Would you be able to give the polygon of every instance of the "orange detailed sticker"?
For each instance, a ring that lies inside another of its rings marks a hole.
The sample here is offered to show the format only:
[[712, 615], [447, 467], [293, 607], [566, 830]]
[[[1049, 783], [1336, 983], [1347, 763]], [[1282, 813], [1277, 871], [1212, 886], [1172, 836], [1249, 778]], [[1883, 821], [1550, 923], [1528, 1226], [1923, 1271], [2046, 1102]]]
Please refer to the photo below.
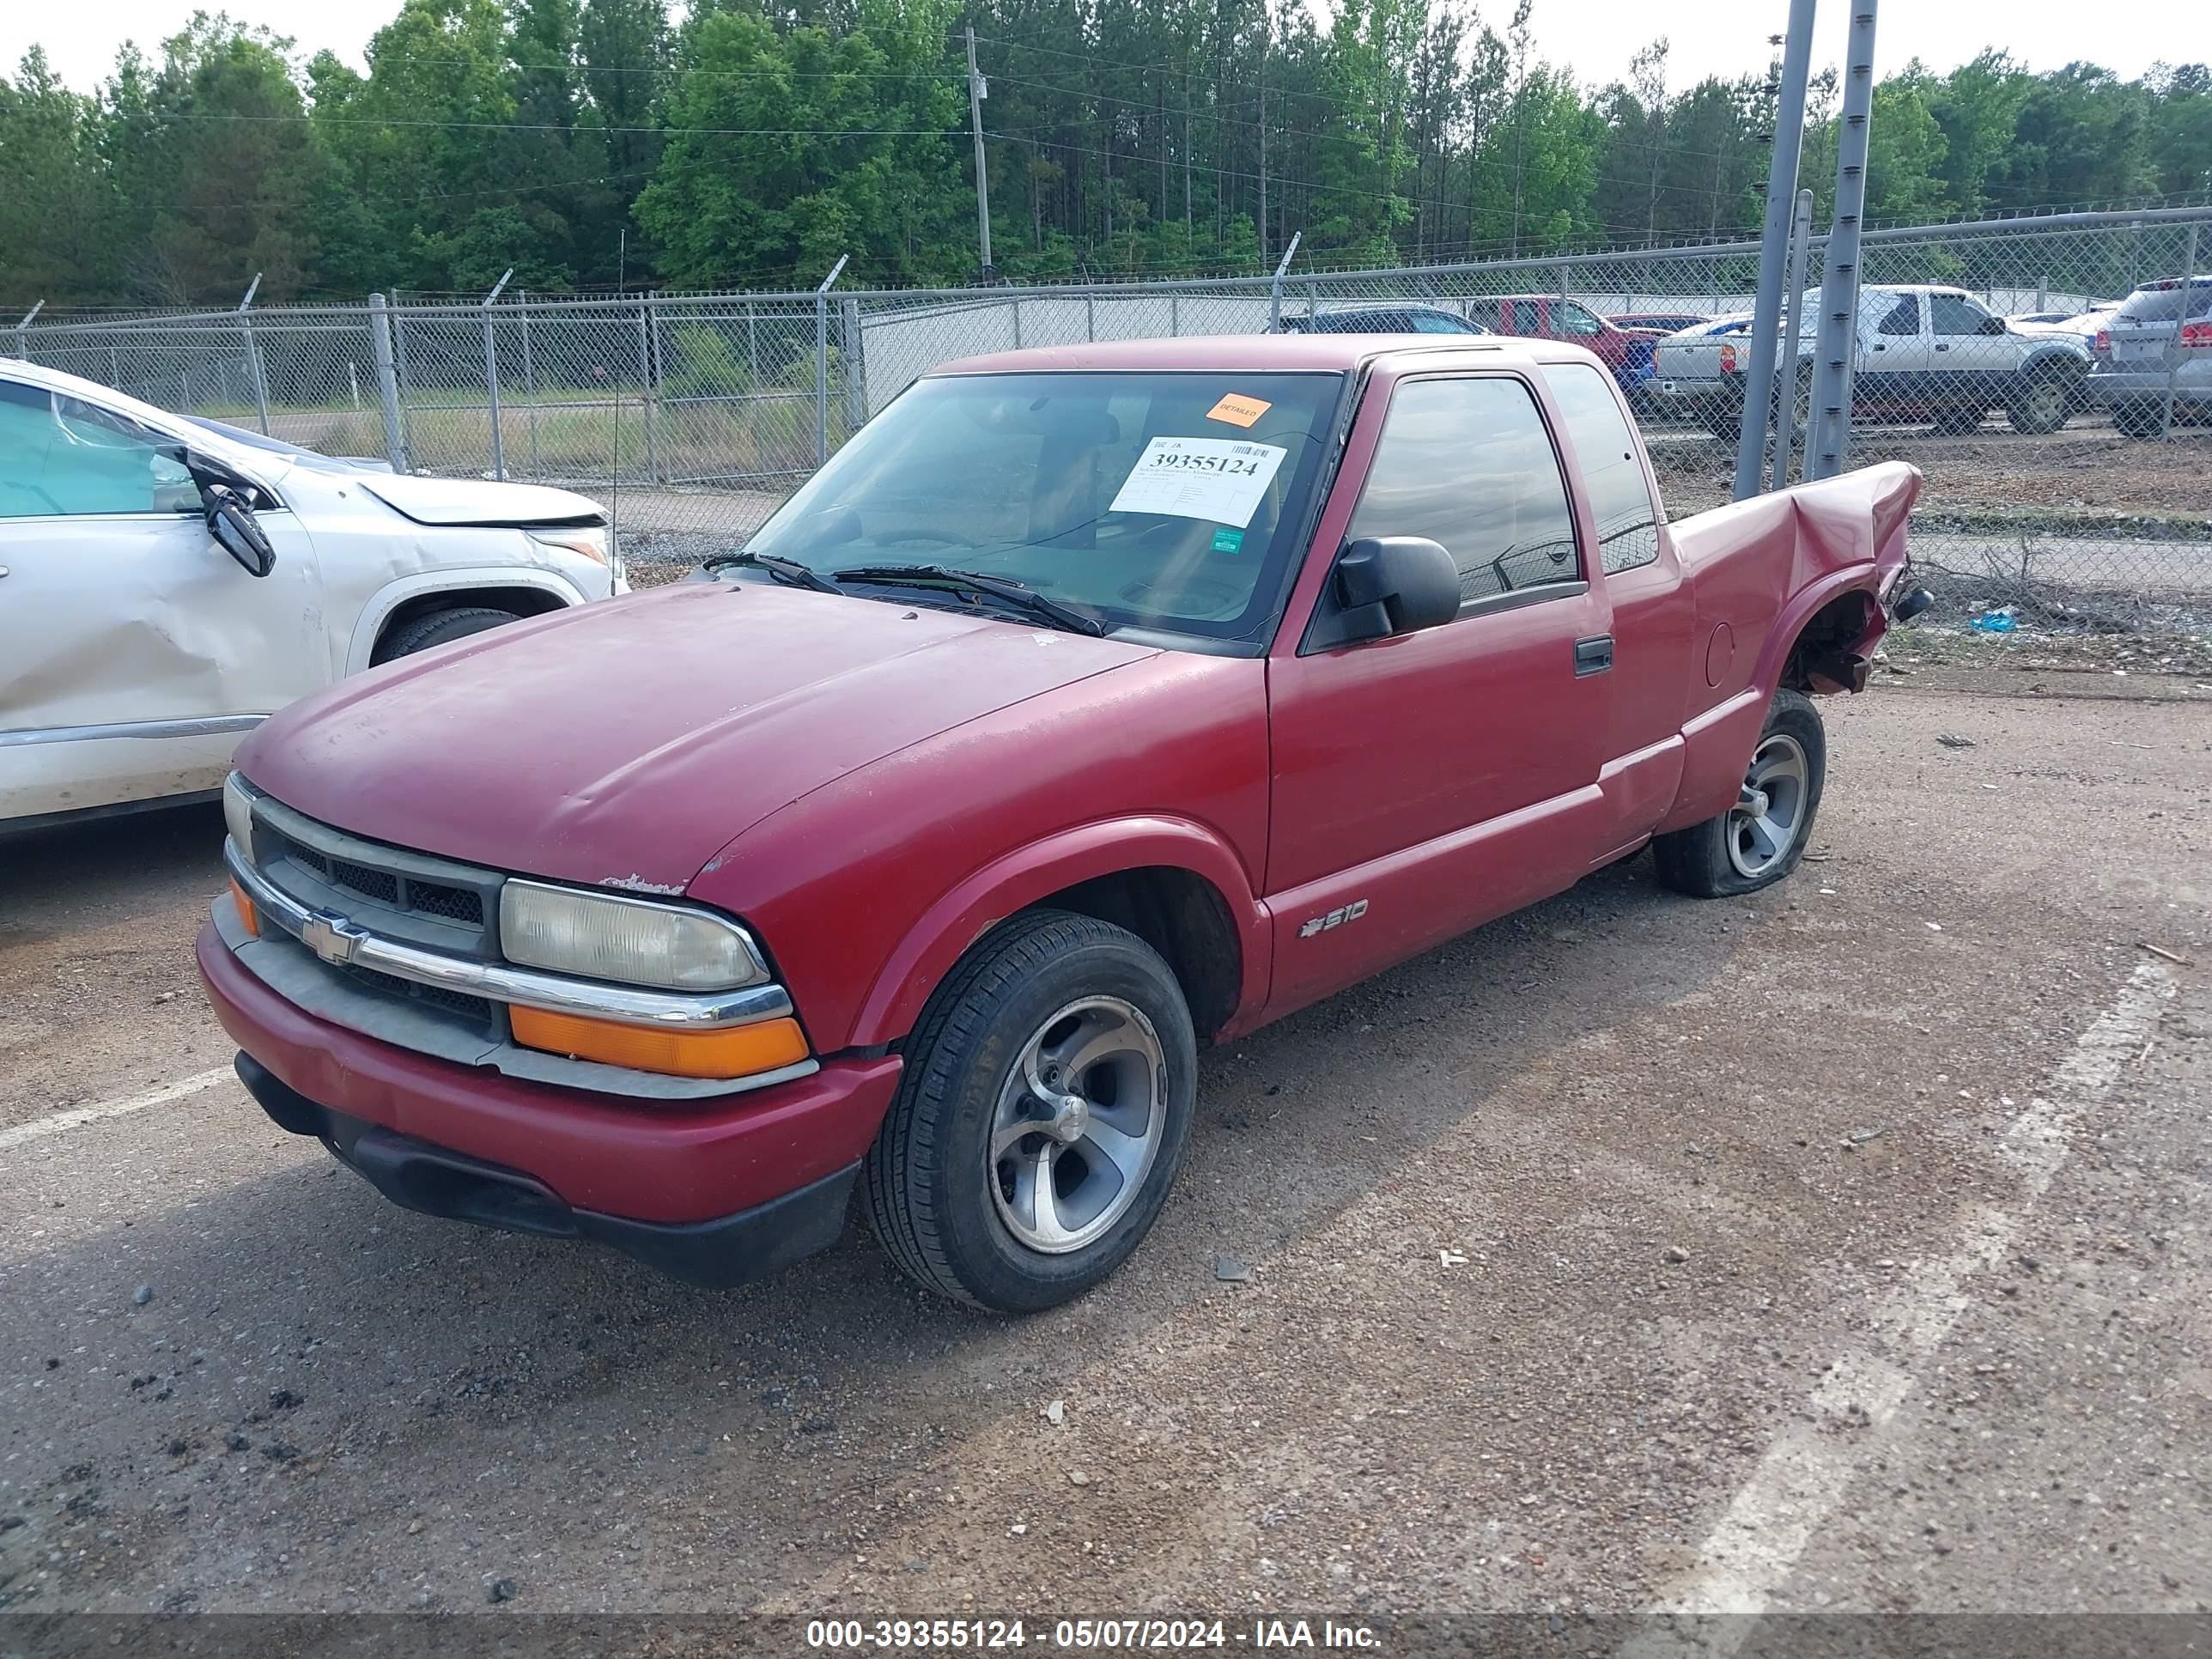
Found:
[[1231, 393], [1224, 396], [1207, 413], [1207, 418], [1245, 428], [1250, 428], [1272, 406], [1270, 402], [1237, 393]]

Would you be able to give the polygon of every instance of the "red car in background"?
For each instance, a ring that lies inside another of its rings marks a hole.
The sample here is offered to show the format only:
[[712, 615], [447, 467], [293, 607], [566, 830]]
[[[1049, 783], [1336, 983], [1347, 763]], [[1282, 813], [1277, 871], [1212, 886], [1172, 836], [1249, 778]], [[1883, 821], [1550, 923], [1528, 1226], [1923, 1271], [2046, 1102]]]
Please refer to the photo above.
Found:
[[1592, 351], [1608, 369], [1638, 414], [1643, 413], [1644, 392], [1653, 377], [1656, 345], [1667, 331], [1660, 329], [1623, 328], [1578, 301], [1557, 295], [1539, 294], [1480, 298], [1468, 301], [1466, 313], [1477, 328], [1486, 333], [1569, 343]]

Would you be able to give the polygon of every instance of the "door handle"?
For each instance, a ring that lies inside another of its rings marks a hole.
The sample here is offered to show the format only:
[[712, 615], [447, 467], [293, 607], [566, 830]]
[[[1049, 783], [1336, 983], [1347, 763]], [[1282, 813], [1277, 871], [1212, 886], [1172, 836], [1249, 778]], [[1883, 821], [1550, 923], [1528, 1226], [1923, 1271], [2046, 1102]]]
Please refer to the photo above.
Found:
[[1615, 647], [1613, 636], [1607, 635], [1578, 639], [1574, 643], [1574, 672], [1577, 678], [1610, 671], [1613, 665]]
[[1948, 343], [1938, 343], [1934, 348], [1936, 352], [1947, 352], [1951, 349]]
[[1877, 342], [1872, 345], [1872, 350], [1878, 353], [1886, 350], [1886, 344]]

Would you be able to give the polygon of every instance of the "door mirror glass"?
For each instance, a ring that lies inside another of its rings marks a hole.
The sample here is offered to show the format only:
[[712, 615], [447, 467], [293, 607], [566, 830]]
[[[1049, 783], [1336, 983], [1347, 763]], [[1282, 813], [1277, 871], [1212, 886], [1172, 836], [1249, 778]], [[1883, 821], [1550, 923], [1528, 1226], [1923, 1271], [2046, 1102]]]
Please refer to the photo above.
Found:
[[273, 545], [244, 500], [225, 485], [215, 484], [203, 489], [206, 523], [212, 537], [249, 574], [259, 578], [269, 576], [276, 561]]
[[1457, 618], [1462, 596], [1460, 574], [1454, 558], [1440, 544], [1422, 537], [1364, 538], [1346, 546], [1334, 573], [1347, 641], [1401, 635], [1442, 625]]
[[1978, 333], [1989, 336], [2003, 336], [2008, 331], [2006, 321], [2002, 318], [1992, 315], [1984, 319], [1979, 325]]

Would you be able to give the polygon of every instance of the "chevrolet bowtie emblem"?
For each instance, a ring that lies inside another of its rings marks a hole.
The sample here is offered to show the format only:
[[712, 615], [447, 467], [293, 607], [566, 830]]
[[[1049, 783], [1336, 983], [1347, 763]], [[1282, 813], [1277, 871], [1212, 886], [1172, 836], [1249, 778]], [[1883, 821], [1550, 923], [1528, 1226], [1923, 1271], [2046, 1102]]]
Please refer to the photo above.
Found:
[[340, 916], [319, 914], [310, 916], [302, 927], [300, 936], [301, 942], [325, 962], [337, 966], [350, 963], [361, 941], [368, 936], [365, 931]]

